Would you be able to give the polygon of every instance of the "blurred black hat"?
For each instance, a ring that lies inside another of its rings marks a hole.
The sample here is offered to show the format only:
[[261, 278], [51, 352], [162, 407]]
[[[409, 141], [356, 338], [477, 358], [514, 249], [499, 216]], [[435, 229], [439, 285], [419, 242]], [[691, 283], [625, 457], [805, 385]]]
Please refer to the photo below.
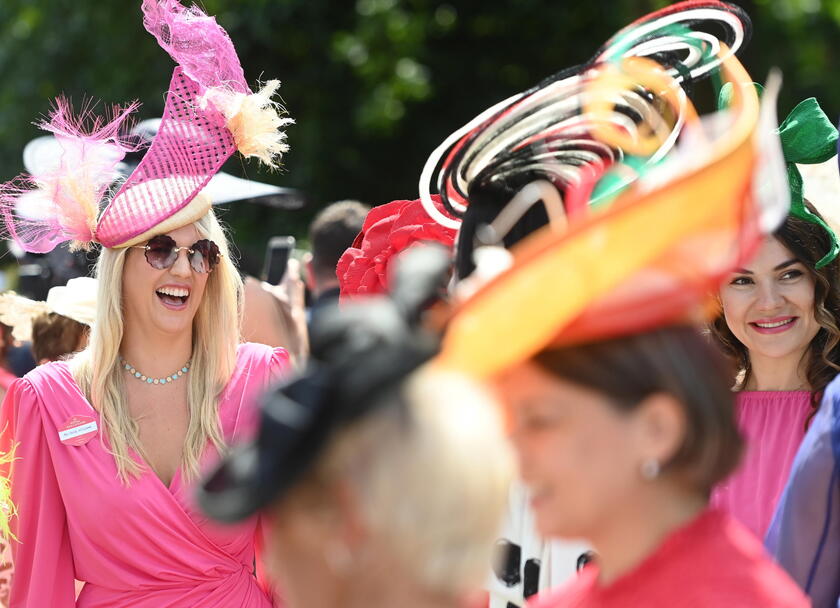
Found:
[[439, 337], [419, 327], [422, 313], [441, 293], [451, 263], [449, 253], [435, 245], [411, 248], [398, 262], [390, 294], [330, 308], [320, 314], [310, 336], [311, 358], [302, 374], [265, 396], [262, 403], [261, 426], [256, 440], [233, 450], [199, 488], [198, 503], [209, 516], [222, 521], [231, 522], [246, 518], [280, 497], [312, 466], [333, 433], [391, 401], [382, 398], [414, 370], [434, 356], [438, 351]]

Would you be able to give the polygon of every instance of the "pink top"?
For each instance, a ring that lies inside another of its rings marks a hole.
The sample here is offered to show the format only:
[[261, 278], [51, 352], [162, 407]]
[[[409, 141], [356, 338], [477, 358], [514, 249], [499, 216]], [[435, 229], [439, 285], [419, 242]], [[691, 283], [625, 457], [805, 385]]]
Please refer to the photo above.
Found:
[[624, 608], [628, 607], [669, 608], [676, 606], [684, 608], [734, 607], [745, 608], [807, 608], [811, 603], [789, 577], [766, 556], [762, 545], [728, 514], [714, 510], [708, 510], [666, 538], [662, 544], [636, 567], [607, 586], [599, 584], [597, 563], [590, 564], [574, 579], [559, 589], [541, 594], [529, 604], [529, 608]]
[[743, 391], [737, 394], [736, 411], [737, 422], [745, 441], [745, 451], [740, 465], [732, 475], [714, 489], [711, 504], [728, 511], [760, 539], [763, 539], [788, 478], [792, 462], [804, 436], [807, 419], [811, 412], [811, 393], [807, 391]]
[[[59, 432], [71, 416], [89, 416], [99, 425], [99, 416], [80, 391], [64, 361], [40, 366], [13, 385], [3, 404], [0, 428], [7, 424], [18, 446], [12, 474], [12, 494], [20, 515], [12, 520], [13, 532], [21, 542], [12, 542], [15, 569], [10, 604], [11, 608], [193, 608], [270, 608], [272, 603], [254, 577], [255, 545], [258, 527], [257, 517], [227, 528], [211, 522], [193, 505], [193, 487], [177, 474], [167, 488], [150, 468], [127, 487], [118, 480], [115, 460], [101, 445], [99, 433], [84, 445], [69, 445], [60, 441]], [[220, 399], [219, 414], [225, 439], [235, 439], [254, 432], [257, 411], [252, 400], [288, 367], [287, 351], [252, 343], [239, 346], [236, 369]], [[74, 578], [86, 582], [77, 602], [74, 598]], [[208, 444], [207, 461], [218, 456]]]

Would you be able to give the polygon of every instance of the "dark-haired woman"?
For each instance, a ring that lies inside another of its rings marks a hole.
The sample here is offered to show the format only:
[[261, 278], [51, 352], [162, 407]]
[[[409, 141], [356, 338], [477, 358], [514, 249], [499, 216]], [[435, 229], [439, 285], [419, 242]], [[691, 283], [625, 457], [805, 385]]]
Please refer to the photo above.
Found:
[[567, 586], [540, 598], [534, 605], [545, 608], [557, 606], [736, 606], [789, 607], [809, 605], [795, 585], [765, 556], [761, 544], [726, 513], [707, 509], [709, 491], [738, 463], [741, 442], [731, 414], [732, 398], [721, 359], [693, 328], [673, 327], [633, 336], [561, 348], [551, 347], [498, 375], [497, 385], [509, 411], [522, 476], [533, 492], [532, 504], [540, 532], [547, 537], [586, 538], [597, 551], [597, 559]]
[[[745, 455], [738, 470], [715, 490], [712, 503], [729, 511], [760, 538], [764, 537], [788, 476], [792, 462], [826, 387], [840, 369], [840, 265], [836, 258], [826, 261], [835, 243], [833, 232], [812, 219], [790, 215], [773, 236], [766, 238], [752, 262], [732, 274], [720, 291], [722, 314], [713, 324], [713, 335], [736, 365], [737, 420], [746, 441]], [[817, 210], [805, 200], [805, 209], [819, 219]]]

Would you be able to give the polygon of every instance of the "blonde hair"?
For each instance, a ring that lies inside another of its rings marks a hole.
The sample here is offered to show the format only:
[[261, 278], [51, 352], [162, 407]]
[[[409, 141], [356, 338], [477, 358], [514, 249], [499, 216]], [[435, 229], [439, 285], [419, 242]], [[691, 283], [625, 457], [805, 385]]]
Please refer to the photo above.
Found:
[[316, 469], [315, 480], [342, 479], [353, 487], [364, 519], [374, 534], [388, 544], [394, 556], [427, 590], [452, 595], [475, 589], [487, 575], [494, 544], [499, 532], [512, 472], [511, 452], [503, 433], [497, 406], [475, 385], [461, 377], [429, 369], [419, 371], [404, 384], [399, 394], [384, 398], [403, 400], [404, 407], [387, 406], [337, 435]]
[[[234, 371], [240, 334], [240, 316], [242, 293], [242, 281], [230, 257], [226, 234], [211, 210], [194, 224], [200, 237], [212, 240], [218, 245], [222, 255], [219, 263], [209, 276], [204, 294], [193, 322], [193, 349], [191, 370], [187, 377], [190, 420], [183, 449], [183, 473], [189, 478], [197, 477], [200, 457], [209, 439], [222, 452], [225, 447], [218, 415], [218, 398]], [[96, 268], [96, 276], [99, 280], [96, 316], [88, 347], [70, 361], [72, 373], [83, 392], [100, 414], [103, 426], [102, 441], [115, 459], [121, 481], [126, 483], [143, 472], [143, 467], [130, 453], [131, 448], [145, 457], [140, 445], [137, 424], [129, 414], [125, 396], [123, 371], [118, 359], [123, 335], [122, 278], [127, 249], [102, 248]]]

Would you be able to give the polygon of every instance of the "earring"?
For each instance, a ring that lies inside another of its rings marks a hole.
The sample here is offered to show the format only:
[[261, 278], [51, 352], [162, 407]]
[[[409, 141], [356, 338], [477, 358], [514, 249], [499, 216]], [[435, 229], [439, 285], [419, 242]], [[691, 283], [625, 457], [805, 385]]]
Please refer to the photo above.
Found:
[[647, 480], [652, 480], [657, 478], [660, 472], [660, 466], [658, 461], [654, 458], [650, 458], [642, 463], [640, 468], [642, 477]]

